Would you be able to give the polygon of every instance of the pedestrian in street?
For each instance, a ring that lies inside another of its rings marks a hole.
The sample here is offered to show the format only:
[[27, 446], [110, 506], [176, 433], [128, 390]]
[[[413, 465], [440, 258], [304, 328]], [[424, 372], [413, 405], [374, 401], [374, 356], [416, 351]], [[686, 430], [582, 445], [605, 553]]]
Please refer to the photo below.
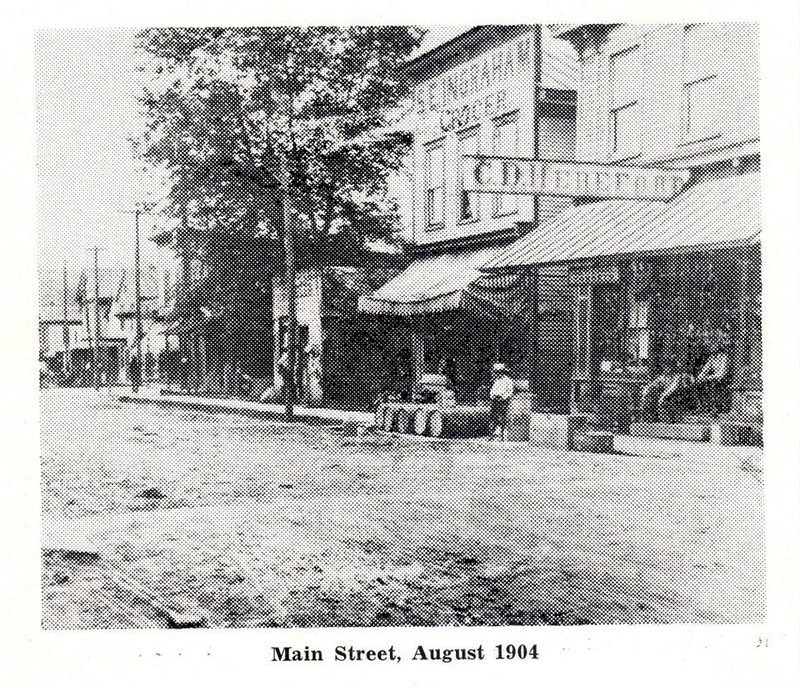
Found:
[[305, 386], [307, 398], [307, 403], [310, 407], [319, 406], [322, 401], [323, 392], [322, 387], [322, 366], [319, 351], [314, 347], [308, 347], [307, 351], [308, 359], [306, 366], [306, 375]]
[[514, 392], [514, 384], [504, 363], [497, 362], [493, 367], [493, 381], [490, 391], [490, 412], [493, 439], [504, 441], [506, 437], [509, 405]]
[[289, 362], [288, 351], [284, 350], [279, 357], [276, 364], [278, 375], [279, 390], [280, 397], [285, 398], [287, 382], [289, 379]]
[[129, 366], [129, 378], [133, 393], [138, 393], [138, 391], [142, 381], [142, 365], [137, 354], [133, 353], [130, 359]]

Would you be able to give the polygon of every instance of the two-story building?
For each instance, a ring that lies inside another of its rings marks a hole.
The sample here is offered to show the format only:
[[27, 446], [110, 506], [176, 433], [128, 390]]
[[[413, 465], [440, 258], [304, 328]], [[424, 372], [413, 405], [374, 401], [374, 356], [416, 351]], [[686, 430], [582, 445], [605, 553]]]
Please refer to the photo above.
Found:
[[629, 198], [587, 199], [517, 242], [483, 266], [492, 274], [557, 265], [567, 267], [572, 293], [572, 354], [571, 407], [578, 412], [607, 411], [623, 417], [642, 415], [641, 391], [660, 375], [696, 375], [721, 347], [727, 349], [730, 397], [697, 398], [678, 415], [729, 412], [757, 419], [761, 416], [761, 326], [758, 83], [758, 30], [754, 24], [702, 23], [675, 25], [557, 25], [553, 32], [576, 48], [580, 58], [581, 76], [577, 102], [576, 159], [582, 161], [642, 168], [684, 170], [689, 181], [671, 200], [655, 200], [632, 193]]
[[[575, 94], [578, 83], [577, 52], [567, 43], [556, 39], [545, 26], [476, 26], [410, 60], [405, 73], [414, 85], [414, 143], [409, 165], [411, 184], [411, 216], [406, 218], [412, 263], [406, 270], [358, 303], [361, 313], [381, 319], [383, 328], [393, 333], [385, 354], [393, 359], [396, 395], [408, 398], [422, 374], [441, 372], [452, 378], [458, 401], [471, 402], [486, 396], [492, 362], [504, 361], [517, 378], [567, 377], [568, 367], [563, 359], [564, 338], [568, 333], [565, 269], [557, 267], [540, 270], [538, 283], [532, 283], [526, 273], [483, 277], [479, 268], [511, 242], [558, 215], [573, 203], [569, 197], [491, 195], [465, 190], [464, 174], [476, 160], [469, 155], [534, 156], [570, 161], [575, 155]], [[532, 369], [529, 340], [531, 299], [539, 302], [537, 310], [545, 329], [536, 370]], [[549, 383], [541, 394], [548, 397]]]

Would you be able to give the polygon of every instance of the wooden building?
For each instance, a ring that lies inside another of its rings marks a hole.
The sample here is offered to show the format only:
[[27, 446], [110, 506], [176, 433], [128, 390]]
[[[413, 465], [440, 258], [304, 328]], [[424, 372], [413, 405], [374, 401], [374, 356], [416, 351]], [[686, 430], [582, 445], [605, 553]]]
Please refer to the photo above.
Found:
[[572, 340], [571, 405], [574, 412], [609, 412], [614, 426], [638, 419], [641, 389], [666, 370], [696, 373], [724, 337], [731, 342], [729, 397], [685, 407], [686, 414], [723, 412], [761, 421], [760, 175], [759, 168], [757, 27], [745, 24], [555, 26], [556, 33], [576, 46], [581, 60], [581, 83], [578, 94], [577, 159], [584, 161], [687, 170], [689, 180], [683, 190], [670, 200], [612, 199], [579, 204], [522, 239], [483, 266], [492, 274], [563, 265], [569, 273], [573, 330]]
[[[466, 191], [463, 183], [466, 167], [474, 163], [466, 155], [483, 154], [574, 159], [575, 150], [575, 93], [578, 81], [577, 55], [570, 45], [554, 38], [545, 26], [477, 26], [411, 60], [405, 72], [414, 85], [414, 145], [409, 165], [412, 197], [411, 216], [406, 218], [412, 263], [405, 271], [371, 295], [360, 298], [359, 311], [378, 320], [386, 331], [392, 332], [398, 375], [409, 382], [398, 393], [409, 397], [424, 373], [446, 372], [454, 381], [459, 402], [473, 402], [487, 397], [491, 363], [500, 360], [509, 365], [515, 378], [561, 380], [562, 384], [543, 383], [541, 391], [554, 406], [565, 406], [568, 370], [564, 342], [569, 330], [565, 300], [567, 272], [559, 266], [539, 271], [537, 283], [526, 275], [483, 276], [480, 267], [511, 242], [572, 206], [572, 199], [564, 197], [493, 196]], [[532, 301], [539, 302], [546, 332], [539, 341], [543, 354], [532, 359], [529, 349], [530, 308], [523, 305]], [[550, 393], [559, 388], [566, 390], [561, 395]]]

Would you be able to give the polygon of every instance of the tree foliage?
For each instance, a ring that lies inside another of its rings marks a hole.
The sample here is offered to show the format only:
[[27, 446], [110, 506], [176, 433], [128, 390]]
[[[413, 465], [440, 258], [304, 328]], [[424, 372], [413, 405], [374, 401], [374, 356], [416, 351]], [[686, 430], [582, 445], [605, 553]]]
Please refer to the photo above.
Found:
[[[282, 214], [276, 187], [285, 188], [294, 219], [300, 266], [330, 262], [333, 252], [359, 249], [367, 239], [388, 238], [396, 228], [396, 205], [386, 195], [387, 174], [399, 167], [410, 143], [410, 134], [388, 130], [392, 113], [396, 113], [408, 91], [399, 68], [421, 41], [422, 31], [407, 27], [269, 27], [251, 28], [148, 29], [138, 35], [143, 57], [144, 91], [141, 99], [146, 125], [136, 145], [142, 158], [168, 170], [171, 176], [170, 205], [177, 217], [185, 211], [189, 225], [205, 238], [194, 246], [213, 274], [232, 273], [225, 261], [252, 262], [270, 271], [282, 263]], [[187, 234], [180, 241], [185, 249], [192, 243]]]

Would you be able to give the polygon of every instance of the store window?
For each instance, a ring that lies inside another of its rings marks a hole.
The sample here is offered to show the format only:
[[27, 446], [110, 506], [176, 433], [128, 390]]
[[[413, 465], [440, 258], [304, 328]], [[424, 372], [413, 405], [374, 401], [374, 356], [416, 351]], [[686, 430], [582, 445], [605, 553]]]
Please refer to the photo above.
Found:
[[440, 140], [425, 147], [425, 168], [424, 172], [425, 186], [425, 209], [426, 225], [431, 228], [440, 227], [444, 224], [444, 208], [445, 204], [444, 183], [444, 141]]
[[715, 49], [718, 44], [713, 34], [715, 28], [710, 24], [690, 24], [684, 28], [684, 42], [682, 112], [682, 142], [687, 143], [715, 137], [720, 134], [718, 111], [718, 87], [717, 60]]
[[639, 98], [641, 74], [641, 58], [638, 45], [610, 56], [611, 99], [610, 118], [610, 129], [611, 149], [615, 157], [631, 157], [641, 153], [641, 138]]
[[474, 166], [474, 159], [463, 157], [467, 155], [476, 155], [479, 151], [479, 128], [476, 127], [459, 135], [458, 142], [458, 156], [460, 172], [459, 177], [459, 183], [460, 187], [458, 216], [460, 222], [471, 222], [479, 219], [479, 193], [471, 192], [463, 190], [464, 177]]
[[627, 346], [628, 362], [633, 363], [643, 363], [649, 358], [650, 340], [650, 308], [648, 300], [634, 299], [630, 302], [629, 311], [627, 337]]
[[[492, 151], [496, 155], [515, 156], [518, 152], [519, 128], [518, 114], [514, 113], [498, 119], [494, 122]], [[518, 197], [510, 194], [497, 194], [494, 199], [494, 216], [512, 215], [518, 211]]]

